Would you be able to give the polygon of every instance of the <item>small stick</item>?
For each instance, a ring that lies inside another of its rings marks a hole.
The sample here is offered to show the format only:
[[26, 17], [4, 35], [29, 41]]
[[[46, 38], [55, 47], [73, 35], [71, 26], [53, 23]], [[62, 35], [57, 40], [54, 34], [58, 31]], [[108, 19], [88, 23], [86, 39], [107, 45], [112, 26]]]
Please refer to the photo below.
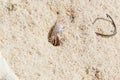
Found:
[[111, 19], [112, 20], [108, 20], [103, 18], [96, 18], [92, 24], [94, 24], [96, 21], [102, 19], [100, 20], [104, 20], [109, 22], [113, 25], [114, 29], [114, 32], [111, 34], [103, 34], [96, 32], [94, 32], [98, 35], [105, 37], [109, 37], [113, 36], [117, 34], [117, 31], [116, 26], [111, 16], [107, 14], [106, 15], [107, 17]]
[[102, 18], [96, 18], [92, 24], [96, 24], [94, 23], [98, 20], [104, 20], [110, 22], [112, 21], [110, 20], [109, 20]]

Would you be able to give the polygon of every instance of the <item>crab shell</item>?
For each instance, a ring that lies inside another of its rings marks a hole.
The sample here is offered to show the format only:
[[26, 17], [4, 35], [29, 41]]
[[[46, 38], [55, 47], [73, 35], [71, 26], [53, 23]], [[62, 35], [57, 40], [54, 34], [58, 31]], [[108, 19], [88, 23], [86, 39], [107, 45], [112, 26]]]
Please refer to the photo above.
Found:
[[61, 23], [57, 23], [54, 29], [55, 34], [56, 33], [58, 33], [63, 29], [63, 25]]
[[60, 33], [58, 32], [62, 31], [63, 27], [63, 25], [65, 22], [64, 18], [63, 18], [58, 21], [57, 22], [55, 26], [54, 31], [56, 33]]

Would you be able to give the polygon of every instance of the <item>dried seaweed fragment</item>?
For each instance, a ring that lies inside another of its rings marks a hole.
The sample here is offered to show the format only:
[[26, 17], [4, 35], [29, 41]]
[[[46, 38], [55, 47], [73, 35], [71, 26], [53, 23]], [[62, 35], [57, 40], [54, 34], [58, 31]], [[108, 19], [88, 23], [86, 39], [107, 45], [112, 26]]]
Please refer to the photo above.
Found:
[[109, 37], [113, 36], [117, 34], [117, 31], [116, 26], [111, 16], [107, 14], [106, 15], [107, 17], [111, 19], [112, 20], [108, 20], [103, 18], [96, 18], [93, 23], [93, 24], [98, 20], [104, 20], [109, 22], [113, 25], [114, 29], [113, 33], [111, 34], [104, 34], [96, 32], [94, 32], [98, 35], [105, 37]]

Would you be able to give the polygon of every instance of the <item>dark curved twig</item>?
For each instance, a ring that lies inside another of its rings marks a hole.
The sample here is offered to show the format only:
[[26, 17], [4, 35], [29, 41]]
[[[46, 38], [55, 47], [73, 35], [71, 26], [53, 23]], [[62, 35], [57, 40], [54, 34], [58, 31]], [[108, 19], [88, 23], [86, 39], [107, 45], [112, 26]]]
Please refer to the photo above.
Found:
[[112, 24], [114, 28], [114, 32], [111, 34], [104, 34], [96, 32], [94, 32], [98, 35], [105, 37], [110, 37], [116, 35], [117, 31], [116, 26], [111, 16], [107, 14], [106, 15], [107, 17], [111, 19], [112, 20], [108, 20], [103, 18], [96, 18], [92, 24], [94, 24], [96, 21], [102, 19], [100, 20], [104, 20], [110, 22], [112, 23], [110, 24]]
[[98, 20], [104, 20], [110, 22], [112, 21], [110, 20], [109, 20], [102, 18], [96, 18], [92, 24], [93, 24]]

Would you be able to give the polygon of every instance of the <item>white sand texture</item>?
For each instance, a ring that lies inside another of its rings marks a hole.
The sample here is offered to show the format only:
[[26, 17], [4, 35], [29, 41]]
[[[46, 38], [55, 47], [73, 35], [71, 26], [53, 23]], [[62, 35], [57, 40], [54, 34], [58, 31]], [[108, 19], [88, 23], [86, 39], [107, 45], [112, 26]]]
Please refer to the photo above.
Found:
[[[16, 75], [20, 80], [120, 80], [120, 0], [0, 0], [0, 50], [1, 54], [4, 58], [11, 69]], [[62, 32], [58, 33], [58, 35], [60, 42], [60, 46], [53, 46], [48, 40], [48, 33], [51, 28], [60, 17], [65, 19]], [[106, 37], [100, 36], [95, 33], [96, 32], [107, 34], [111, 34], [114, 29], [111, 23], [107, 21], [99, 20], [94, 24], [91, 23], [98, 17], [101, 17], [110, 20], [105, 14], [109, 14], [113, 19], [116, 25], [117, 29], [117, 35], [110, 37]], [[0, 74], [3, 75], [0, 68]]]

